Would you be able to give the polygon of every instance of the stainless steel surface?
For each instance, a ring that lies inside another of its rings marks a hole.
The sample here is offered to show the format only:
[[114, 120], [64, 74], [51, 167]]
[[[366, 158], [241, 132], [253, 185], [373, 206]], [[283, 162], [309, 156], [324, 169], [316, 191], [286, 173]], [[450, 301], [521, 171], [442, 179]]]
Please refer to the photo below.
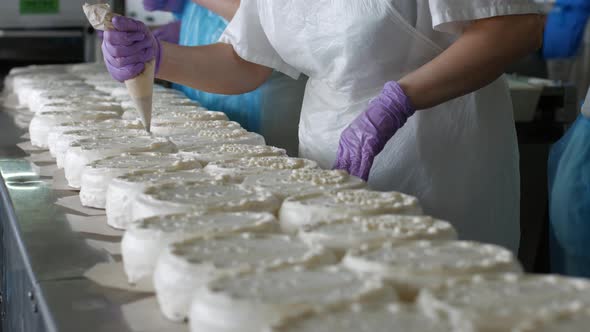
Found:
[[84, 36], [82, 30], [0, 30], [0, 38], [74, 38], [78, 37], [80, 38]]
[[147, 296], [124, 291], [104, 288], [83, 277], [83, 272], [97, 263], [113, 261], [108, 254], [92, 248], [83, 240], [94, 236], [72, 232], [65, 219], [65, 213], [78, 213], [53, 204], [60, 197], [78, 194], [74, 192], [52, 190], [47, 178], [38, 176], [34, 170], [34, 165], [25, 159], [26, 154], [16, 146], [17, 138], [25, 132], [11, 120], [11, 114], [0, 109], [0, 201], [1, 269], [1, 282], [2, 308], [5, 314], [2, 323], [4, 332], [31, 331], [123, 331], [132, 331], [121, 312], [121, 305]]

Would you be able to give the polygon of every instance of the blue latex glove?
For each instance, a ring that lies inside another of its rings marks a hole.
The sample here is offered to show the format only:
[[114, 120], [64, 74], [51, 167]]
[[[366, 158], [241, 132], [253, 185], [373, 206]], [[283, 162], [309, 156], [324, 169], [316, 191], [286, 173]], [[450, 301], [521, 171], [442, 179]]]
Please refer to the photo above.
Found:
[[155, 10], [166, 11], [176, 13], [183, 9], [185, 0], [143, 0], [143, 5], [145, 10], [150, 11], [157, 11]]
[[408, 118], [414, 114], [415, 110], [411, 104], [409, 99], [397, 82], [392, 81], [385, 84], [384, 88], [379, 96], [370, 102], [368, 109], [359, 116], [345, 129], [341, 135], [337, 156], [334, 168], [348, 171], [352, 175], [368, 180], [369, 174], [375, 157], [382, 151], [386, 144], [393, 136], [406, 122]]
[[108, 70], [113, 78], [121, 82], [128, 80], [137, 76], [143, 72], [146, 63], [156, 58], [155, 69], [158, 73], [161, 55], [161, 49], [160, 42], [154, 36], [148, 27], [143, 23], [124, 16], [115, 16], [111, 22], [116, 30], [112, 31], [105, 31], [102, 46], [103, 56]]
[[153, 30], [153, 34], [158, 40], [176, 44], [180, 43], [179, 42], [180, 33], [181, 25], [181, 21], [176, 21], [165, 25], [157, 29]]
[[548, 14], [544, 34], [544, 41], [542, 51], [543, 57], [548, 59], [563, 58], [567, 58], [575, 56], [582, 40], [587, 22], [590, 15], [590, 0], [558, 0], [550, 13]]

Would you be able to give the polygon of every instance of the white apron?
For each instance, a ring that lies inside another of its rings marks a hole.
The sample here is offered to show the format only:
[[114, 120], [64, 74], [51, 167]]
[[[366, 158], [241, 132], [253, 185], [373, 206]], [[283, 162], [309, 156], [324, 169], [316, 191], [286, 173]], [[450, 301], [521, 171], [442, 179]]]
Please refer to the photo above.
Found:
[[[519, 221], [519, 179], [517, 141], [510, 98], [504, 80], [500, 79], [481, 90], [430, 109], [418, 112], [398, 131], [375, 161], [369, 181], [372, 188], [380, 190], [396, 190], [415, 195], [419, 198], [426, 213], [450, 221], [458, 230], [461, 238], [499, 244], [517, 252], [520, 234]], [[331, 168], [334, 162], [341, 132], [367, 107], [368, 102], [378, 94], [387, 81], [399, 79], [430, 61], [444, 50], [408, 23], [392, 5], [397, 0], [246, 0], [256, 2], [262, 28], [272, 46], [283, 61], [310, 77], [307, 85], [302, 109], [299, 133], [300, 145], [300, 156], [318, 161], [323, 168]]]

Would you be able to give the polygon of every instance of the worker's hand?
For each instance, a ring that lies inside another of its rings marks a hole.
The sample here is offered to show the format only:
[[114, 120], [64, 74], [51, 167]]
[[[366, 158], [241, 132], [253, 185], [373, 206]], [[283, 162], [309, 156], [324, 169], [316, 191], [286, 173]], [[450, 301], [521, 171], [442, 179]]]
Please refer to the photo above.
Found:
[[368, 109], [357, 117], [341, 134], [337, 156], [334, 168], [348, 171], [352, 175], [368, 180], [369, 174], [375, 157], [382, 151], [386, 144], [393, 136], [406, 122], [408, 118], [414, 114], [415, 110], [412, 106], [409, 99], [397, 82], [388, 82], [379, 96], [370, 102]]
[[158, 73], [161, 55], [161, 49], [160, 42], [154, 36], [150, 30], [144, 23], [122, 16], [115, 16], [112, 21], [115, 31], [105, 31], [102, 46], [103, 56], [108, 70], [113, 78], [121, 82], [128, 80], [137, 76], [143, 72], [146, 63], [155, 58], [155, 69]]
[[176, 21], [165, 25], [153, 31], [153, 34], [158, 40], [176, 44], [180, 43], [179, 42], [180, 33], [181, 25], [181, 21]]
[[150, 11], [156, 11], [156, 10], [172, 12], [176, 13], [180, 11], [183, 7], [185, 0], [143, 0], [143, 5], [145, 10]]

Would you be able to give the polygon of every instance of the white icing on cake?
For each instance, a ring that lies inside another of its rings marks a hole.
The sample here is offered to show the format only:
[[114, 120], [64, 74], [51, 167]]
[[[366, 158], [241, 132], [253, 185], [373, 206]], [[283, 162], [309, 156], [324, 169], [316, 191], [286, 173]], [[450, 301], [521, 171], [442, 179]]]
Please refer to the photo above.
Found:
[[369, 216], [327, 220], [316, 224], [303, 226], [299, 232], [299, 237], [308, 244], [319, 245], [341, 252], [363, 246], [372, 246], [379, 245], [385, 242], [393, 242], [397, 243], [418, 240], [457, 240], [457, 233], [450, 223], [425, 216], [383, 215]]
[[312, 267], [322, 265], [336, 263], [336, 258], [331, 253], [319, 248], [311, 248], [301, 242], [286, 235], [242, 233], [211, 238], [207, 237], [190, 239], [184, 242], [176, 243], [165, 249], [159, 258], [154, 273], [154, 287], [162, 311], [167, 318], [177, 321], [185, 319], [195, 290], [206, 285], [210, 281], [226, 276], [242, 275], [262, 269], [279, 269], [294, 266]]
[[107, 222], [110, 226], [119, 229], [126, 229], [133, 219], [132, 212], [132, 203], [146, 188], [150, 186], [168, 182], [179, 183], [193, 181], [215, 183], [223, 183], [228, 182], [229, 178], [213, 177], [199, 169], [194, 170], [177, 172], [166, 172], [149, 170], [137, 171], [131, 172], [113, 179], [109, 185], [107, 191], [105, 209], [106, 207]]
[[161, 152], [170, 153], [177, 152], [176, 146], [168, 140], [164, 138], [154, 138], [146, 136], [140, 137], [111, 137], [99, 139], [85, 139], [74, 142], [67, 151], [64, 164], [65, 177], [71, 187], [75, 188], [79, 188], [81, 179], [81, 175], [86, 165], [97, 160], [127, 152]]
[[446, 286], [439, 289], [422, 291], [418, 299], [418, 305], [430, 317], [448, 316], [454, 327], [459, 331], [471, 330], [476, 331], [509, 331], [525, 322], [535, 318], [540, 314], [544, 316], [550, 316], [569, 308], [582, 305], [587, 306], [590, 302], [590, 283], [585, 280], [553, 276], [523, 276], [512, 274], [491, 276], [476, 276], [469, 279], [461, 279], [448, 282]]
[[[205, 145], [183, 150], [181, 152], [199, 159], [204, 165], [212, 162], [223, 161], [245, 157], [285, 156], [287, 152], [283, 149], [265, 145], [237, 144], [222, 144], [218, 145]], [[226, 173], [232, 176], [236, 174]]]
[[268, 332], [390, 332], [394, 331], [407, 332], [453, 332], [448, 322], [441, 319], [430, 319], [418, 310], [410, 306], [392, 303], [390, 304], [378, 304], [368, 305], [354, 304], [338, 310], [313, 312], [299, 317], [286, 320]]
[[143, 153], [126, 153], [116, 156], [109, 157], [95, 161], [86, 166], [82, 173], [81, 180], [80, 200], [83, 206], [104, 209], [106, 201], [106, 194], [108, 186], [113, 178], [135, 170], [178, 171], [188, 170], [202, 167], [200, 163], [196, 160], [180, 154], [168, 154], [156, 152], [147, 152]]
[[[305, 225], [312, 225], [319, 222], [335, 218], [346, 218], [355, 216], [390, 214], [421, 215], [422, 211], [416, 198], [411, 196], [396, 192], [382, 192], [366, 190], [344, 190], [354, 186], [319, 187], [324, 190], [307, 191], [299, 190], [300, 194], [295, 191], [288, 191], [292, 195], [298, 195], [285, 199], [280, 211], [280, 218], [281, 226], [285, 231], [292, 232]], [[247, 179], [244, 184], [254, 184]], [[265, 181], [261, 176], [259, 181]]]
[[223, 120], [205, 121], [187, 121], [179, 122], [162, 120], [154, 123], [151, 128], [151, 132], [155, 135], [162, 136], [167, 136], [183, 134], [196, 134], [198, 131], [208, 129], [221, 129], [225, 130], [238, 129], [242, 127], [236, 122]]
[[361, 276], [334, 267], [315, 270], [291, 269], [260, 273], [237, 277], [227, 278], [212, 282], [198, 290], [194, 296], [189, 315], [191, 332], [227, 332], [231, 331], [252, 332], [265, 331], [285, 318], [299, 315], [315, 308], [326, 309], [333, 306], [340, 306], [353, 302], [367, 303], [380, 301], [395, 300], [395, 296], [391, 289], [372, 277]]
[[345, 172], [340, 170], [304, 169], [297, 169], [295, 170], [290, 170], [274, 172], [267, 174], [262, 174], [247, 176], [244, 181], [244, 185], [252, 186], [265, 189], [270, 191], [279, 197], [284, 199], [290, 196], [308, 194], [315, 194], [330, 190], [340, 190], [366, 187], [366, 183], [359, 178], [352, 176]]
[[70, 112], [66, 111], [54, 111], [35, 115], [31, 121], [29, 128], [30, 139], [32, 144], [39, 147], [47, 148], [47, 138], [53, 127], [57, 126], [59, 124], [70, 121], [102, 121], [110, 119], [119, 118], [119, 113], [110, 111], [74, 111]]
[[199, 131], [195, 134], [184, 134], [171, 136], [170, 140], [176, 144], [181, 151], [186, 152], [207, 145], [218, 144], [240, 144], [261, 145], [265, 145], [264, 137], [256, 133], [249, 132], [241, 128], [239, 129], [230, 129], [226, 130], [214, 129], [208, 129]]
[[517, 272], [522, 272], [522, 268], [510, 251], [498, 246], [465, 241], [443, 241], [437, 242], [419, 241], [399, 244], [386, 243], [376, 249], [366, 248], [350, 251], [343, 261], [343, 265], [352, 270], [363, 273], [380, 275], [393, 283], [403, 298], [410, 299], [416, 296], [419, 289], [437, 287], [450, 278], [467, 277], [475, 274]]
[[217, 161], [208, 163], [204, 170], [213, 175], [229, 175], [235, 178], [240, 178], [242, 181], [246, 176], [255, 175], [276, 171], [287, 170], [319, 168], [316, 162], [310, 160], [299, 158], [293, 158], [285, 156], [271, 156], [269, 157], [247, 157], [239, 159]]
[[238, 185], [210, 184], [199, 182], [186, 182], [182, 183], [166, 183], [149, 187], [132, 202], [132, 214], [134, 220], [161, 215], [194, 211], [205, 212], [216, 212], [223, 211], [227, 212], [238, 211], [267, 212], [275, 214], [280, 205], [280, 201], [269, 192], [252, 188], [245, 187]]
[[131, 224], [125, 233], [121, 244], [124, 267], [130, 283], [133, 283], [145, 277], [151, 277], [160, 253], [171, 243], [187, 240], [194, 237], [203, 237], [224, 234], [230, 234], [246, 232], [272, 232], [278, 230], [278, 223], [273, 215], [268, 213], [236, 212], [232, 213], [200, 214], [179, 214], [153, 217], [137, 221]]

